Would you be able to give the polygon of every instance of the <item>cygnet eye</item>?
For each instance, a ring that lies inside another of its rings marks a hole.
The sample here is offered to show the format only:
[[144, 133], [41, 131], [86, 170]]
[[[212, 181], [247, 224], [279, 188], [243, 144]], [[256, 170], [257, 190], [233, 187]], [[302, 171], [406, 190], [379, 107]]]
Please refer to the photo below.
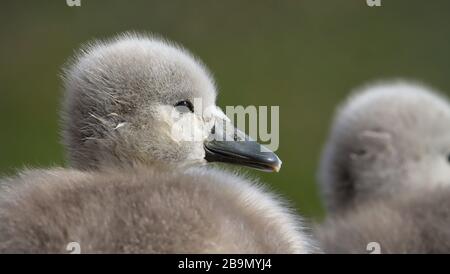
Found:
[[188, 100], [182, 100], [184, 101], [177, 102], [174, 106], [179, 112], [184, 113], [189, 111], [193, 113], [194, 111], [194, 107], [192, 103]]
[[447, 160], [450, 164], [450, 154], [447, 154]]

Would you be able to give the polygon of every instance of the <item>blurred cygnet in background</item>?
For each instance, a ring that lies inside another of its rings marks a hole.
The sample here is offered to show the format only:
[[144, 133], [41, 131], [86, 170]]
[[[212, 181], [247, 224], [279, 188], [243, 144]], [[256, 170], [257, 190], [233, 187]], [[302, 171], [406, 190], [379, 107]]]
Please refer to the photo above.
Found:
[[367, 253], [366, 247], [369, 242], [376, 242], [380, 244], [381, 252], [410, 253], [450, 252], [450, 106], [446, 99], [431, 89], [418, 84], [399, 81], [368, 86], [352, 95], [338, 110], [321, 161], [319, 178], [324, 201], [328, 212], [327, 220], [315, 230], [325, 252], [360, 252]]

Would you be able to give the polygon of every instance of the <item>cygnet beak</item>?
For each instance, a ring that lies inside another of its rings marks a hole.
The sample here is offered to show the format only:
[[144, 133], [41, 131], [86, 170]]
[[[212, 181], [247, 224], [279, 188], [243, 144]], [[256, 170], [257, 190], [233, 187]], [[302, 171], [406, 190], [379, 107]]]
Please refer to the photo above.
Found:
[[282, 162], [276, 154], [257, 142], [253, 140], [247, 135], [235, 127], [229, 122], [225, 120], [221, 120], [215, 124], [208, 139], [204, 144], [206, 161], [211, 162], [223, 162], [245, 166], [268, 172], [277, 172], [280, 170]]

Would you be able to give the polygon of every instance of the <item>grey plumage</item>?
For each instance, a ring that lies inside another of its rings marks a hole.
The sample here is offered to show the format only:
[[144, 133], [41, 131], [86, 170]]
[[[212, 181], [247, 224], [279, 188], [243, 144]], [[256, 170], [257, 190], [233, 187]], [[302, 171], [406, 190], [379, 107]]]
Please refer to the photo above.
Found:
[[204, 109], [215, 105], [216, 93], [214, 82], [206, 68], [185, 50], [178, 46], [162, 40], [133, 34], [124, 34], [108, 41], [91, 43], [80, 51], [64, 70], [65, 95], [62, 112], [63, 139], [71, 166], [81, 169], [94, 169], [99, 166], [127, 164], [137, 162], [204, 162], [203, 142], [179, 142], [173, 139], [170, 131], [174, 123], [172, 116], [173, 105], [180, 100], [190, 99], [193, 103], [195, 98], [202, 98], [202, 110], [197, 111], [201, 116]]
[[425, 254], [440, 253], [450, 253], [450, 189], [446, 187], [438, 187], [434, 189], [430, 189], [419, 192], [412, 192], [400, 193], [395, 197], [382, 198], [364, 203], [342, 213], [330, 216], [322, 223], [315, 228], [315, 234], [323, 251], [327, 253], [369, 253], [368, 244], [374, 242], [379, 244], [380, 253], [409, 254], [421, 253]]
[[369, 242], [379, 242], [382, 253], [429, 253], [450, 252], [450, 170], [449, 156], [450, 150], [450, 107], [446, 99], [431, 89], [418, 84], [401, 82], [379, 84], [366, 88], [350, 97], [338, 111], [322, 159], [320, 177], [324, 200], [328, 210], [328, 218], [314, 230], [325, 252], [337, 253], [367, 253], [366, 247]]
[[[225, 115], [215, 104], [216, 90], [211, 76], [202, 64], [182, 48], [158, 39], [134, 34], [126, 34], [106, 42], [98, 42], [86, 47], [65, 67], [65, 95], [62, 112], [63, 136], [71, 168], [24, 171], [18, 176], [0, 180], [0, 252], [66, 252], [65, 247], [70, 242], [80, 242], [82, 253], [176, 253], [309, 253], [317, 250], [301, 222], [282, 201], [251, 181], [233, 174], [205, 167], [205, 141], [218, 120], [226, 120]], [[194, 105], [196, 111], [179, 114], [174, 107], [179, 101], [188, 100], [194, 102], [196, 98], [202, 98], [202, 106]], [[200, 139], [186, 142], [183, 132], [173, 130], [178, 123], [183, 123], [199, 133]], [[253, 160], [277, 170], [282, 162], [270, 153], [270, 162], [258, 156]]]
[[445, 98], [427, 87], [418, 84], [398, 82], [376, 84], [355, 92], [337, 111], [330, 134], [323, 153], [320, 167], [319, 180], [326, 207], [330, 213], [338, 212], [374, 198], [396, 195], [406, 189], [418, 189], [440, 185], [450, 185], [450, 165], [448, 161], [450, 150], [450, 106]]
[[0, 203], [0, 251], [17, 253], [65, 253], [67, 244], [71, 242], [79, 242], [82, 253], [305, 253], [314, 250], [300, 226], [301, 222], [282, 204], [261, 186], [230, 173], [211, 169], [194, 168], [186, 170], [172, 171], [176, 167], [160, 166], [139, 166], [132, 168], [122, 168], [85, 172], [68, 169], [37, 170], [24, 172], [2, 188]]

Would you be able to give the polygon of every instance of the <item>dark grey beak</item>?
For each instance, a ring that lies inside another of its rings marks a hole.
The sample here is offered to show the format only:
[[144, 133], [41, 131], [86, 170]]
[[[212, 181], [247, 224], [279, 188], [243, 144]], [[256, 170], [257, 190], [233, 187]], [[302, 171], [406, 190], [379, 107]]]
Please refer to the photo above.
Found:
[[250, 139], [249, 137], [233, 127], [234, 133], [230, 141], [229, 140], [217, 138], [218, 134], [213, 131], [212, 134], [214, 138], [212, 140], [204, 142], [205, 154], [205, 159], [209, 162], [222, 162], [245, 166], [268, 172], [278, 172], [281, 167], [281, 161], [275, 153], [269, 150], [262, 145], [255, 141]]

